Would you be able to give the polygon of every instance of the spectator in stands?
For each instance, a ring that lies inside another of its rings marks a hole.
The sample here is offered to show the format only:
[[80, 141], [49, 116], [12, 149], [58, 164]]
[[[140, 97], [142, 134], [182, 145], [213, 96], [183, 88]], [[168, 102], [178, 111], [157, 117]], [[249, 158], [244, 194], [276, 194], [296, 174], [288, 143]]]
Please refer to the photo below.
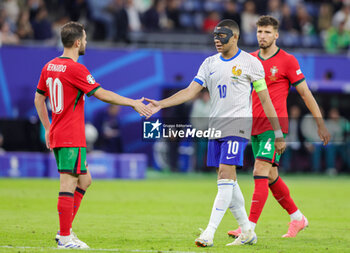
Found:
[[84, 20], [89, 14], [89, 12], [87, 0], [63, 0], [64, 9], [65, 11], [64, 15], [68, 17], [72, 21], [79, 21], [85, 23], [85, 20]]
[[30, 21], [32, 22], [35, 18], [40, 8], [45, 7], [45, 4], [43, 0], [28, 0], [27, 5], [29, 9], [30, 15]]
[[[266, 15], [267, 11], [268, 3], [269, 0], [253, 0], [255, 7], [256, 13], [259, 15]], [[242, 3], [247, 2], [245, 1], [239, 1]]]
[[296, 14], [297, 22], [297, 28], [301, 37], [301, 42], [303, 46], [307, 47], [316, 46], [318, 42], [318, 38], [316, 35], [316, 31], [315, 26], [313, 22], [313, 18], [311, 17], [307, 11], [306, 7], [302, 4], [299, 4], [297, 8]]
[[345, 50], [349, 48], [350, 44], [350, 31], [345, 29], [345, 26], [346, 22], [344, 21], [342, 22], [341, 22], [337, 28], [335, 27], [331, 27], [326, 33], [325, 38], [324, 45], [326, 52], [331, 53], [337, 53], [341, 51], [341, 50]]
[[112, 40], [114, 36], [114, 18], [113, 14], [110, 10], [111, 6], [113, 6], [113, 0], [87, 0], [88, 5], [91, 12], [91, 20], [93, 23], [94, 29], [92, 37], [94, 38], [92, 39], [98, 41], [105, 40]]
[[299, 37], [298, 32], [296, 28], [297, 27], [296, 20], [295, 16], [292, 14], [291, 9], [288, 4], [283, 4], [282, 9], [281, 25], [280, 26], [281, 33], [280, 39], [284, 45], [291, 47], [297, 46], [299, 43]]
[[259, 17], [256, 13], [255, 5], [253, 1], [249, 0], [250, 1], [245, 2], [244, 7], [243, 14], [242, 12], [241, 18], [242, 26], [241, 26], [243, 38], [245, 43], [249, 45], [252, 45], [256, 44], [256, 23]]
[[33, 37], [33, 31], [29, 18], [30, 14], [28, 9], [23, 9], [25, 10], [22, 10], [19, 16], [19, 18], [17, 22], [17, 30], [16, 32], [20, 40], [32, 39]]
[[337, 108], [331, 108], [328, 113], [328, 118], [326, 122], [327, 127], [331, 135], [331, 141], [326, 148], [326, 158], [327, 172], [330, 174], [337, 174], [336, 164], [336, 160], [337, 154], [341, 155], [343, 162], [343, 166], [350, 166], [349, 162], [350, 160], [348, 156], [347, 158], [347, 153], [345, 139], [349, 123], [346, 119], [340, 116], [339, 112]]
[[333, 13], [332, 6], [328, 3], [322, 3], [320, 6], [318, 18], [318, 23], [317, 27], [319, 32], [323, 33], [329, 29], [332, 25], [332, 21]]
[[44, 7], [40, 7], [36, 14], [35, 18], [32, 22], [32, 26], [34, 34], [34, 39], [37, 40], [45, 40], [53, 38], [52, 25], [48, 18], [48, 14], [46, 8]]
[[97, 147], [100, 148], [106, 152], [111, 153], [122, 153], [123, 150], [121, 137], [119, 116], [120, 108], [118, 105], [109, 105], [108, 107], [101, 110], [95, 115], [94, 121], [94, 125], [97, 129], [98, 133], [98, 140], [96, 144]]
[[153, 4], [150, 9], [149, 9], [144, 13], [143, 18], [143, 24], [146, 31], [156, 31], [165, 30], [170, 28], [170, 23], [166, 14], [166, 8], [165, 10], [166, 5], [165, 0], [153, 0]]
[[238, 7], [235, 1], [236, 0], [230, 0], [225, 3], [225, 9], [222, 15], [222, 19], [231, 19], [235, 21], [238, 25], [240, 28], [241, 24], [241, 18], [240, 14], [238, 10]]
[[216, 11], [211, 11], [211, 13], [210, 11], [205, 19], [204, 18], [202, 30], [207, 33], [212, 33], [217, 24], [220, 22], [220, 14]]
[[113, 2], [110, 6], [110, 10], [113, 14], [114, 18], [114, 28], [115, 32], [114, 39], [117, 42], [122, 41], [120, 42], [130, 43], [129, 34], [129, 24], [128, 15], [126, 9], [125, 10], [124, 0], [113, 0]]
[[268, 3], [268, 9], [267, 11], [268, 15], [275, 17], [276, 19], [280, 21], [282, 17], [281, 10], [281, 4], [280, 0], [269, 0]]
[[126, 4], [125, 9], [127, 14], [129, 27], [129, 31], [132, 32], [136, 33], [141, 31], [142, 28], [140, 14], [134, 3], [134, 0], [126, 0]]
[[180, 0], [168, 0], [167, 3], [166, 10], [167, 16], [169, 20], [171, 28], [176, 31], [180, 30], [182, 27], [180, 21]]
[[8, 45], [13, 44], [11, 45], [19, 44], [20, 41], [19, 40], [18, 36], [11, 31], [9, 23], [5, 21], [1, 24], [0, 25], [0, 46], [3, 45]]
[[[209, 123], [210, 99], [209, 93], [207, 89], [203, 89], [200, 93], [198, 97], [194, 102], [192, 108], [190, 116], [190, 120], [192, 127], [198, 130], [202, 130], [204, 131], [208, 129]], [[194, 151], [195, 157], [195, 166], [194, 164], [195, 171], [204, 171], [206, 167], [206, 163], [207, 143], [208, 143], [207, 138], [201, 137], [203, 138], [195, 138], [194, 143], [195, 153]]]
[[301, 109], [296, 105], [292, 105], [289, 110], [289, 127], [288, 134], [286, 139], [287, 143], [287, 148], [282, 156], [281, 163], [284, 171], [294, 171], [300, 168], [300, 163], [298, 163], [298, 159], [296, 159], [299, 154], [301, 149], [302, 149], [303, 139], [301, 131]]
[[16, 28], [16, 24], [19, 16], [20, 10], [17, 0], [4, 0], [4, 3], [3, 1], [2, 6], [6, 14], [6, 19], [10, 29], [13, 32], [15, 32]]
[[333, 17], [332, 24], [335, 27], [339, 27], [341, 23], [344, 23], [344, 29], [349, 31], [350, 29], [350, 2], [346, 1], [344, 1], [344, 3], [342, 7], [339, 11], [337, 11]]

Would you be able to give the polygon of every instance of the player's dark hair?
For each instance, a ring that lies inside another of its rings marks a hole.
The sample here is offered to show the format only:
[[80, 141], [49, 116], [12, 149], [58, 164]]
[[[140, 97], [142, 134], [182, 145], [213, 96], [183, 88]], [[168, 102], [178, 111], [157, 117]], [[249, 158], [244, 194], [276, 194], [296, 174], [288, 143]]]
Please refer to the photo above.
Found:
[[227, 27], [231, 29], [234, 33], [239, 34], [240, 30], [238, 24], [233, 20], [229, 19], [225, 19], [218, 23], [217, 27]]
[[265, 15], [267, 16], [261, 16], [256, 23], [257, 27], [262, 26], [262, 27], [271, 26], [276, 30], [278, 30], [279, 26], [279, 21], [275, 18], [271, 16]]
[[64, 47], [69, 48], [71, 48], [76, 40], [81, 39], [83, 36], [84, 26], [81, 24], [77, 22], [68, 22], [68, 23], [64, 25], [61, 29], [61, 39]]

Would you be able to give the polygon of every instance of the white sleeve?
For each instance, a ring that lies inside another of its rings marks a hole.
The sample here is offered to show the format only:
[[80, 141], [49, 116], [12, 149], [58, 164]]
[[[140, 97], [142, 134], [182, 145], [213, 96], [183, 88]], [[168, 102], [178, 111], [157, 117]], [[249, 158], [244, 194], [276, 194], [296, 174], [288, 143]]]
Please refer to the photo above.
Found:
[[204, 87], [207, 87], [207, 82], [209, 74], [209, 61], [207, 57], [204, 62], [201, 65], [199, 69], [197, 74], [193, 80], [194, 81], [195, 81]]
[[264, 69], [260, 61], [254, 57], [252, 57], [252, 60], [250, 66], [250, 71], [249, 75], [251, 83], [255, 82], [256, 81], [261, 79], [265, 79], [265, 74]]

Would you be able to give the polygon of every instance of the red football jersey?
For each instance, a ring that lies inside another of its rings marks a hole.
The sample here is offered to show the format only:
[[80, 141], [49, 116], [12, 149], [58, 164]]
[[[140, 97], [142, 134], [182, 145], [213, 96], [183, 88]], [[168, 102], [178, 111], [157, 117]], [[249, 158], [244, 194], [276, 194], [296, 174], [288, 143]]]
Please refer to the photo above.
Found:
[[37, 88], [37, 92], [41, 94], [49, 97], [52, 111], [52, 120], [50, 128], [50, 148], [63, 147], [86, 147], [84, 113], [84, 106], [85, 94], [91, 96], [100, 86], [94, 79], [85, 66], [72, 60], [73, 59], [62, 57], [58, 57], [47, 63], [42, 70], [39, 82]]
[[[263, 59], [259, 54], [259, 50], [250, 54], [260, 60], [264, 68], [265, 74], [265, 78], [270, 97], [276, 111], [283, 133], [288, 133], [288, 122], [287, 101], [290, 85], [296, 86], [306, 79], [305, 78], [300, 68], [298, 61], [293, 55], [289, 54], [282, 49], [278, 49], [278, 51], [271, 57], [267, 59]], [[264, 111], [259, 98], [255, 90], [252, 91], [253, 120], [252, 135], [257, 135], [269, 130], [273, 130], [273, 129]]]

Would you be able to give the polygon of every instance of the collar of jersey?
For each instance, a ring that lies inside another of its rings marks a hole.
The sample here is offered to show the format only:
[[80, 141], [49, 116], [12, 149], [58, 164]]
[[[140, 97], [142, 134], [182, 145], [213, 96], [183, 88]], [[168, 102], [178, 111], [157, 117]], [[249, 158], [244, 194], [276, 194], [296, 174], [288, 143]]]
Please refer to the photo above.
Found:
[[72, 58], [59, 56], [58, 58], [63, 59], [70, 59]]
[[262, 59], [260, 60], [265, 61], [272, 58], [277, 55], [280, 51], [280, 48], [277, 48], [279, 49], [275, 52], [277, 53], [275, 53], [271, 56], [265, 59], [262, 57], [261, 58], [260, 51], [260, 49], [258, 55], [259, 59]]
[[227, 62], [225, 61], [230, 61], [234, 59], [241, 53], [241, 49], [238, 49], [238, 52], [232, 57], [228, 59], [223, 58], [221, 54], [220, 57], [221, 60]]

